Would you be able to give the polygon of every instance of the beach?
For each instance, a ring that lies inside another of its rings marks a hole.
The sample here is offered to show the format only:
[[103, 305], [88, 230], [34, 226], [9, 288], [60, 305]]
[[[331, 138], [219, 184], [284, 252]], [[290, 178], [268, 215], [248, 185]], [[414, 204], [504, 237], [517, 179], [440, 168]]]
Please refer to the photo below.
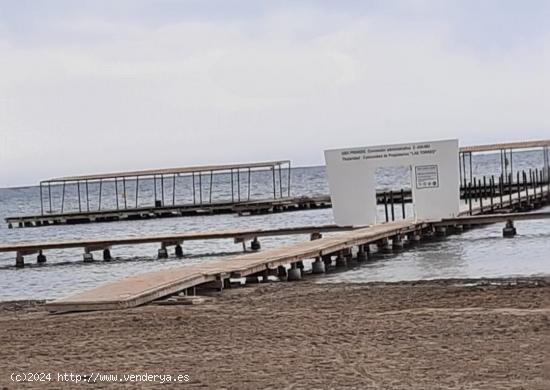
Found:
[[[168, 388], [294, 389], [549, 389], [548, 368], [550, 325], [550, 278], [530, 278], [494, 280], [447, 280], [389, 283], [348, 283], [318, 284], [314, 278], [294, 283], [269, 283], [225, 290], [193, 305], [151, 305], [126, 310], [56, 315], [47, 314], [40, 303], [3, 303], [0, 307], [0, 388], [75, 388], [74, 382], [58, 382], [58, 373], [117, 375], [117, 383], [96, 380], [93, 388], [158, 387], [158, 380], [181, 375], [182, 383], [168, 383]], [[50, 383], [38, 382], [14, 383], [9, 377], [14, 373], [52, 373]], [[133, 373], [147, 379], [145, 374], [157, 375], [157, 381], [134, 381]]]

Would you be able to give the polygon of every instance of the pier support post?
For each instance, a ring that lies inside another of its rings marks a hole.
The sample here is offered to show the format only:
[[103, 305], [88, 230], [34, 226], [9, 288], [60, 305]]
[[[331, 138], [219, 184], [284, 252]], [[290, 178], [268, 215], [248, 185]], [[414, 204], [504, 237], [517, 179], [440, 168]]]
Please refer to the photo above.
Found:
[[287, 270], [285, 266], [281, 265], [277, 267], [277, 275], [280, 279], [284, 279], [287, 278]]
[[261, 249], [261, 245], [257, 237], [253, 237], [255, 238], [251, 241], [251, 250], [256, 251], [260, 250]]
[[379, 252], [380, 251], [384, 251], [386, 252], [390, 250], [389, 242], [388, 238], [383, 238], [376, 242]]
[[175, 256], [179, 258], [183, 257], [183, 250], [181, 244], [177, 244], [175, 247]]
[[103, 251], [103, 260], [106, 261], [111, 261], [112, 259], [111, 253], [109, 248], [105, 248]]
[[263, 270], [262, 277], [262, 282], [265, 283], [269, 282], [269, 278], [270, 272], [267, 268], [264, 272]]
[[231, 283], [230, 278], [224, 278], [223, 281], [223, 287], [224, 289], [228, 289], [231, 288]]
[[428, 227], [423, 233], [424, 240], [425, 239], [433, 239], [434, 235], [434, 231], [432, 226]]
[[159, 248], [158, 253], [158, 259], [164, 259], [168, 258], [168, 252], [165, 244], [162, 244], [161, 248]]
[[301, 273], [303, 274], [305, 266], [304, 268], [304, 266], [303, 261], [299, 261], [296, 263], [296, 267], [300, 269]]
[[422, 237], [421, 232], [419, 231], [416, 231], [409, 233], [409, 242], [415, 244], [413, 243], [418, 243], [421, 241]]
[[404, 245], [401, 235], [397, 235], [392, 238], [392, 249], [395, 250], [399, 250], [403, 249]]
[[435, 235], [438, 237], [445, 237], [447, 235], [447, 231], [446, 227], [442, 226], [437, 226], [435, 230]]
[[42, 250], [39, 250], [37, 257], [37, 262], [38, 264], [42, 264], [46, 262], [47, 261], [46, 257], [43, 253]]
[[296, 263], [292, 263], [291, 266], [291, 267], [288, 271], [288, 275], [287, 280], [290, 281], [295, 281], [300, 280], [302, 276], [302, 272], [300, 268], [299, 269]]
[[336, 266], [337, 268], [346, 267], [347, 265], [347, 260], [343, 253], [343, 251], [340, 251], [337, 256], [336, 261]]
[[325, 270], [328, 270], [332, 263], [332, 256], [330, 255], [324, 255], [323, 254], [322, 259], [325, 265]]
[[457, 233], [461, 233], [465, 230], [464, 229], [463, 225], [455, 225], [454, 227], [454, 231]]
[[23, 268], [24, 266], [24, 257], [22, 253], [21, 252], [17, 252], [16, 256], [16, 260], [15, 265], [17, 268]]
[[503, 237], [514, 237], [517, 233], [516, 229], [513, 224], [513, 220], [509, 220], [505, 222], [507, 223], [503, 229]]
[[246, 276], [245, 280], [245, 284], [255, 284], [259, 283], [259, 280], [257, 275], [248, 275], [250, 276]]
[[315, 261], [312, 264], [312, 270], [313, 274], [320, 274], [325, 273], [325, 265], [323, 261], [322, 262], [320, 257], [316, 257]]
[[367, 246], [368, 248], [368, 244], [363, 244], [365, 245], [360, 245], [358, 246], [357, 261], [360, 262], [366, 261], [368, 257], [367, 251], [365, 247]]
[[90, 250], [86, 248], [84, 253], [83, 256], [83, 261], [86, 262], [91, 262], [95, 259], [93, 259], [93, 255]]

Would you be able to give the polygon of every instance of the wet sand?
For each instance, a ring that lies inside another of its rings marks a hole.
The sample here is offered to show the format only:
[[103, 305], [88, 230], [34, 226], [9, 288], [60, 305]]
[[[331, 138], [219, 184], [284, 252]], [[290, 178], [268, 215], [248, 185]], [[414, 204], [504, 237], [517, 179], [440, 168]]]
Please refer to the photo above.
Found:
[[[550, 302], [550, 279], [527, 279], [519, 281], [505, 281], [504, 285], [470, 285], [454, 281], [440, 281], [388, 284], [315, 284], [312, 280], [295, 283], [273, 283], [223, 291], [222, 295], [198, 305], [146, 306], [129, 310], [58, 315], [48, 315], [39, 304], [0, 304], [0, 388], [75, 388], [75, 383], [32, 383], [16, 384], [10, 381], [11, 372], [43, 372], [135, 374], [189, 374], [189, 383], [169, 384], [166, 388], [240, 389], [550, 389], [550, 379], [544, 375], [549, 372]], [[97, 383], [89, 385], [95, 388], [157, 388], [158, 382]]]

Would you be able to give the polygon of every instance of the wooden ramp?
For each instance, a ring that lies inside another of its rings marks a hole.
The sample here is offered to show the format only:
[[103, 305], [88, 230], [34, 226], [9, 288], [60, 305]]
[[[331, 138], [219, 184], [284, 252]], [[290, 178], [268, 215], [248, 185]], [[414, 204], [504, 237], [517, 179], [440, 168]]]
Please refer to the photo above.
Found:
[[281, 265], [286, 265], [312, 258], [335, 254], [343, 250], [350, 249], [354, 246], [362, 245], [375, 242], [381, 239], [409, 232], [429, 226], [425, 223], [417, 223], [405, 220], [356, 230], [337, 234], [332, 237], [323, 238], [265, 251], [252, 253], [197, 265], [180, 267], [147, 273], [131, 277], [48, 303], [45, 307], [52, 312], [64, 312], [117, 309], [134, 307], [177, 292], [189, 288], [217, 280], [221, 281], [230, 277], [243, 277], [275, 269]]

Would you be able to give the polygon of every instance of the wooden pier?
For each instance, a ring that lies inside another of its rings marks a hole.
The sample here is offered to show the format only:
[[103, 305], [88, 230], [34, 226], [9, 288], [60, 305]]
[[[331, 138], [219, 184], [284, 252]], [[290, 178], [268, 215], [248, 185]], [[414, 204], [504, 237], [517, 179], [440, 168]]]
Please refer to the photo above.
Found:
[[194, 294], [196, 288], [207, 287], [221, 290], [231, 286], [231, 278], [251, 277], [257, 281], [260, 276], [266, 282], [271, 275], [291, 281], [301, 279], [304, 274], [304, 261], [313, 260], [310, 271], [315, 274], [325, 273], [334, 263], [336, 267], [344, 267], [351, 261], [365, 261], [369, 256], [372, 244], [380, 250], [401, 250], [406, 245], [416, 243], [427, 238], [461, 232], [471, 227], [502, 222], [507, 223], [503, 229], [503, 237], [513, 237], [517, 233], [512, 221], [521, 220], [550, 218], [550, 212], [514, 212], [514, 210], [532, 210], [550, 203], [550, 190], [548, 186], [543, 186], [538, 193], [518, 192], [500, 203], [500, 197], [492, 200], [492, 209], [483, 208], [483, 200], [480, 205], [463, 207], [462, 216], [436, 221], [415, 221], [406, 219], [339, 233], [329, 237], [322, 237], [320, 233], [312, 234], [310, 241], [265, 251], [252, 253], [193, 266], [181, 267], [134, 276], [65, 298], [57, 300], [46, 305], [50, 312], [64, 312], [117, 309], [134, 307], [160, 298], [178, 293]]
[[113, 247], [125, 245], [138, 245], [155, 243], [159, 244], [158, 258], [168, 258], [168, 248], [174, 247], [175, 255], [179, 257], [183, 256], [183, 250], [182, 246], [186, 241], [209, 240], [231, 239], [236, 243], [242, 244], [243, 252], [247, 250], [246, 243], [250, 242], [250, 250], [260, 250], [259, 238], [290, 235], [310, 235], [314, 236], [327, 232], [339, 232], [353, 230], [353, 227], [342, 227], [334, 225], [324, 225], [320, 226], [291, 227], [275, 229], [239, 229], [220, 231], [192, 232], [174, 234], [152, 235], [127, 237], [72, 240], [38, 242], [40, 241], [5, 244], [0, 244], [0, 253], [12, 252], [16, 254], [16, 267], [24, 267], [24, 256], [38, 254], [37, 263], [45, 263], [47, 259], [45, 253], [49, 251], [59, 249], [82, 248], [84, 261], [93, 261], [93, 251], [103, 251], [103, 260], [108, 261], [112, 259], [111, 251]]

